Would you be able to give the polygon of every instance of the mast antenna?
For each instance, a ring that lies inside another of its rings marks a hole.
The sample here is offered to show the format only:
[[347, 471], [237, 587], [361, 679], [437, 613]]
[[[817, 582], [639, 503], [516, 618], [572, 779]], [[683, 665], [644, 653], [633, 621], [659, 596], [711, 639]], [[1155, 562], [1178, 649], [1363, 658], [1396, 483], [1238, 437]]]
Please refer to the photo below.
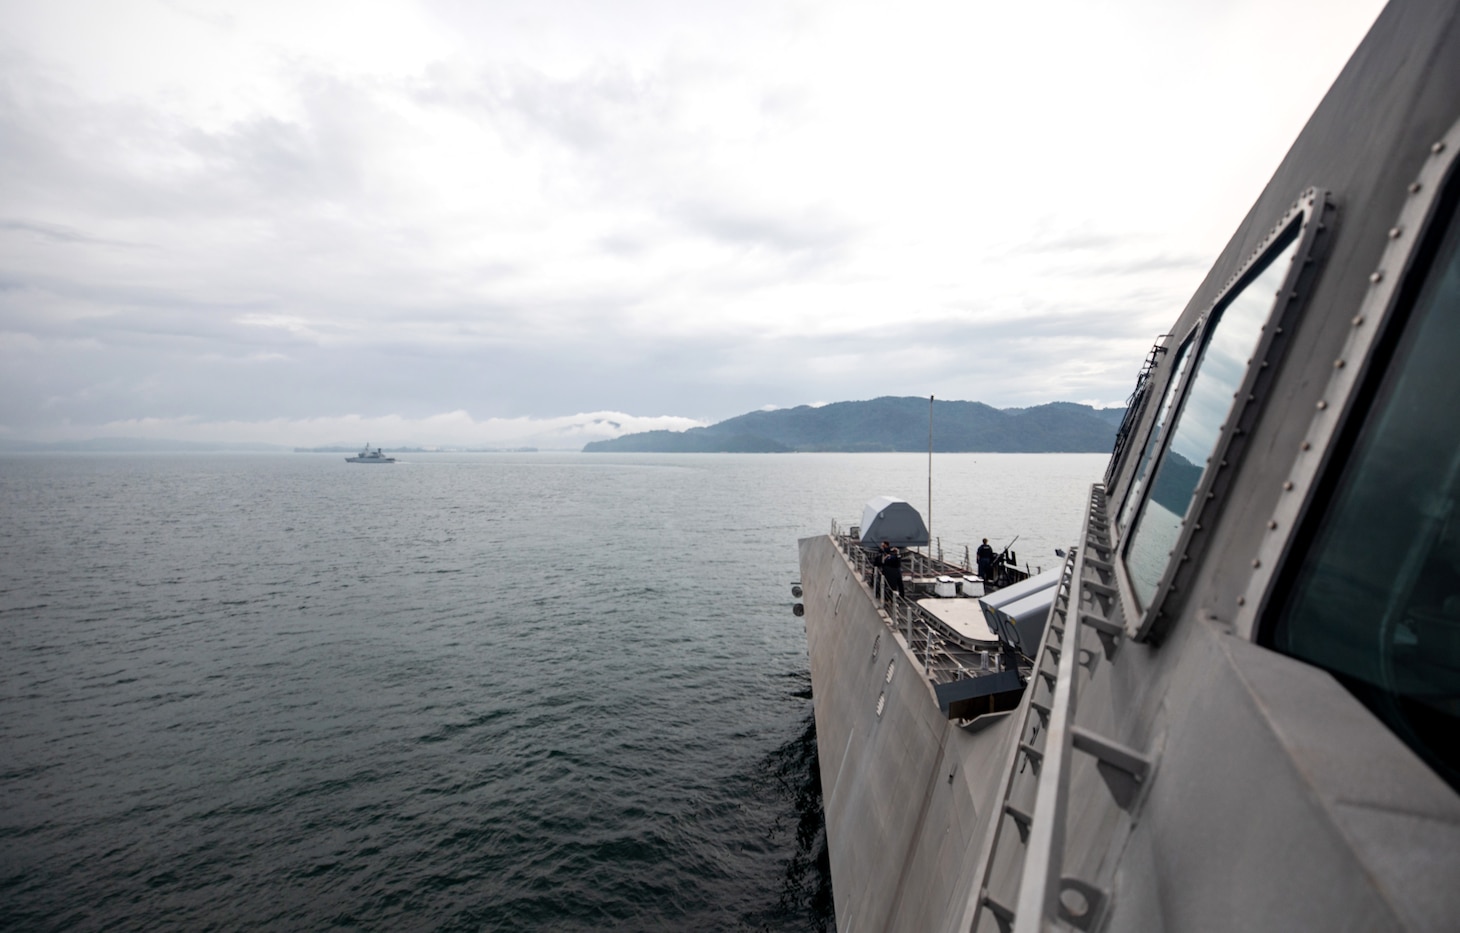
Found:
[[934, 396], [930, 394], [929, 399], [928, 462], [928, 519], [927, 526], [929, 539], [928, 544], [928, 553], [931, 558], [933, 554], [933, 536], [932, 531], [933, 527], [932, 514], [932, 468], [933, 446], [933, 410]]

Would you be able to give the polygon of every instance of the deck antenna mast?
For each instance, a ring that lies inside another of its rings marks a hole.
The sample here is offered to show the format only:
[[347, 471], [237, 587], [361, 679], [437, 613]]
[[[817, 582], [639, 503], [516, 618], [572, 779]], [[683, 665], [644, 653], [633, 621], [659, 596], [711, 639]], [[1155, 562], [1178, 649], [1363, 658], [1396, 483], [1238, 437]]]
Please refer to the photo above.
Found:
[[928, 519], [927, 523], [928, 537], [928, 556], [933, 557], [932, 486], [933, 428], [933, 410], [934, 396], [930, 394], [929, 401], [928, 461]]

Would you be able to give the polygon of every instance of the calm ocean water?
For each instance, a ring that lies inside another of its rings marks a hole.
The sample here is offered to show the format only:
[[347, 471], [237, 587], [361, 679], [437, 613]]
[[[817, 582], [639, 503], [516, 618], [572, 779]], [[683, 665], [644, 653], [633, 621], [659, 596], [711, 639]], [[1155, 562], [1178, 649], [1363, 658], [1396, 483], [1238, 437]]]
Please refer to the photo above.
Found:
[[[822, 922], [808, 781], [811, 764], [804, 628], [790, 611], [798, 538], [856, 521], [867, 497], [892, 493], [926, 509], [925, 455], [416, 455], [392, 466], [350, 466], [339, 455], [15, 455], [0, 458], [0, 929], [806, 930]], [[1013, 538], [1022, 561], [1049, 566], [1077, 534], [1085, 491], [1104, 469], [1101, 455], [939, 455], [934, 464], [933, 532], [948, 545]]]

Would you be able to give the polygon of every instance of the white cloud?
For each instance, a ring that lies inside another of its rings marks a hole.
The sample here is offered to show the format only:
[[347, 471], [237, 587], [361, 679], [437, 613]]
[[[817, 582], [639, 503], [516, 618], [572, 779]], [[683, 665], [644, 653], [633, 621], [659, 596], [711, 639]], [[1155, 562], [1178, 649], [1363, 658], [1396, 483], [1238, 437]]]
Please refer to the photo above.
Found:
[[171, 439], [183, 438], [209, 442], [255, 442], [308, 447], [370, 443], [375, 446], [510, 447], [534, 446], [546, 449], [578, 449], [588, 442], [649, 430], [682, 431], [704, 423], [676, 416], [638, 416], [606, 411], [547, 418], [474, 418], [469, 412], [457, 410], [414, 419], [393, 415], [369, 417], [358, 415], [260, 421], [206, 421], [190, 418], [150, 418], [119, 420], [96, 427], [74, 427], [52, 431], [37, 439], [46, 441], [79, 440], [95, 436]]
[[[444, 2], [55, 0], [4, 4], [0, 32], [0, 428], [21, 435], [122, 425], [199, 435], [207, 425], [296, 426], [329, 411], [424, 424], [434, 412], [475, 411], [484, 419], [556, 421], [559, 411], [675, 411], [686, 422], [738, 415], [770, 397], [785, 401], [931, 393], [1011, 406], [1068, 398], [1124, 398], [1149, 342], [1172, 322], [1377, 10], [1379, 0], [1191, 5], [988, 5], [912, 0], [893, 9], [870, 0]], [[1243, 128], [1210, 146], [1212, 115], [1239, 111]]]

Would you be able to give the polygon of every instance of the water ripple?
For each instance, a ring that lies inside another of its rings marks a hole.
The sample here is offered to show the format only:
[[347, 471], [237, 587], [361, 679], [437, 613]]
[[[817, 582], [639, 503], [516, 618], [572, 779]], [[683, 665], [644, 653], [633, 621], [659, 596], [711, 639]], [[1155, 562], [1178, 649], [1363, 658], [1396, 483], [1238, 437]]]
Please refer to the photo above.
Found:
[[[797, 536], [817, 533], [872, 494], [923, 489], [920, 457], [741, 457], [441, 456], [365, 470], [326, 457], [242, 456], [0, 457], [0, 929], [804, 930], [829, 924], [829, 898], [816, 880], [819, 813], [802, 627], [788, 612]], [[1034, 546], [1067, 544], [1078, 528], [1078, 493], [1100, 471], [1098, 459], [1020, 460], [991, 482], [972, 458], [963, 467], [987, 494], [979, 505], [984, 533], [1035, 496], [1021, 481], [1076, 488], [1070, 513], [1009, 529]]]

